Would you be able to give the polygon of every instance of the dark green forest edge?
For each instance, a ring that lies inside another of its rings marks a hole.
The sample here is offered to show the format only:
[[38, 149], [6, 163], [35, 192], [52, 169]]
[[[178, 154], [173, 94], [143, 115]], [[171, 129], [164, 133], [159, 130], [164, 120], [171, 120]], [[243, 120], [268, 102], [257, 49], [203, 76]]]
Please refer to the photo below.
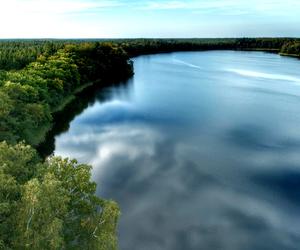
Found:
[[75, 98], [75, 94], [92, 84], [102, 86], [126, 80], [133, 75], [133, 65], [129, 58], [140, 55], [178, 51], [229, 50], [255, 50], [273, 52], [300, 58], [300, 39], [284, 38], [244, 38], [240, 39], [129, 39], [107, 40], [0, 40], [0, 47], [0, 236], [0, 249], [99, 249], [104, 250], [117, 249], [116, 228], [120, 210], [115, 202], [102, 199], [95, 195], [96, 184], [91, 181], [90, 165], [77, 164], [76, 160], [63, 159], [59, 157], [50, 157], [44, 158], [35, 150], [44, 139], [55, 123], [53, 118], [56, 112], [63, 110], [68, 103]]

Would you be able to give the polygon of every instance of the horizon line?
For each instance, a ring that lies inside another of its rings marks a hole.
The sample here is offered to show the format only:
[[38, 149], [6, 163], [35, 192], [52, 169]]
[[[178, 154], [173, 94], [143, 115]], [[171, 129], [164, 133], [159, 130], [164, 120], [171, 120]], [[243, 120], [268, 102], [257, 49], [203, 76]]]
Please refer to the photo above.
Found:
[[235, 39], [251, 38], [264, 39], [270, 39], [274, 38], [281, 39], [300, 39], [300, 36], [237, 36], [235, 37], [126, 37], [112, 38], [108, 38], [94, 37], [96, 38], [88, 37], [71, 37], [65, 38], [61, 37], [44, 37], [46, 38], [41, 37], [21, 38], [0, 38], [0, 40], [120, 40], [124, 39], [128, 40], [141, 39], [154, 39], [161, 40], [174, 39], [174, 40], [185, 39]]

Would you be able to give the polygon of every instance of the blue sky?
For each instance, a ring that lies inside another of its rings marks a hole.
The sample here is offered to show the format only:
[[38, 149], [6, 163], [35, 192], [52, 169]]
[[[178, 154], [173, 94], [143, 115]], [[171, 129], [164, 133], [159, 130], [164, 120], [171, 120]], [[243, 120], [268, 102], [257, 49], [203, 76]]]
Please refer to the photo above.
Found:
[[233, 37], [256, 36], [287, 36], [300, 37], [300, 0], [176, 0], [142, 0], [138, 1], [114, 0], [0, 0], [0, 38], [96, 38], [149, 37]]

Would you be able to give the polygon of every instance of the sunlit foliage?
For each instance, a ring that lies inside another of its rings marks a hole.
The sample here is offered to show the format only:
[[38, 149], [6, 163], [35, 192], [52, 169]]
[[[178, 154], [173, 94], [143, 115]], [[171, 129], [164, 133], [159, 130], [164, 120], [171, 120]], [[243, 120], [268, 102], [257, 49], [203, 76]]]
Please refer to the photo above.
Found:
[[80, 164], [73, 160], [52, 157], [43, 162], [39, 158], [35, 150], [23, 143], [11, 147], [5, 142], [1, 142], [0, 147], [0, 231], [1, 235], [0, 246], [4, 249], [31, 249], [35, 250], [46, 249], [95, 249], [104, 250], [117, 248], [116, 231], [116, 225], [119, 214], [118, 206], [114, 202], [102, 200], [95, 195], [96, 184], [90, 181], [90, 175], [91, 166]]

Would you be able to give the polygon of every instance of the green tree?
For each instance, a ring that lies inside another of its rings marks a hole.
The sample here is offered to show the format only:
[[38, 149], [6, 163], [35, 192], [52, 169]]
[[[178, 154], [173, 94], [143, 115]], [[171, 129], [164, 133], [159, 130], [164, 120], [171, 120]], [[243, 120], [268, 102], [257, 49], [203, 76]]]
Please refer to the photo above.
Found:
[[58, 157], [50, 157], [45, 162], [41, 161], [35, 150], [23, 143], [11, 146], [5, 142], [0, 142], [0, 149], [0, 246], [5, 249], [70, 249], [113, 250], [117, 249], [116, 227], [119, 214], [119, 208], [115, 202], [103, 200], [95, 195], [96, 184], [90, 180], [91, 176], [91, 167], [84, 164], [79, 164], [74, 160], [63, 159]]
[[65, 191], [62, 187], [62, 183], [59, 181], [51, 174], [46, 174], [41, 182], [37, 179], [33, 179], [29, 181], [24, 185], [20, 205], [19, 203], [20, 208], [17, 214], [18, 221], [17, 228], [17, 236], [14, 245], [17, 249], [29, 249], [33, 250], [48, 249], [62, 249], [64, 245], [63, 228], [64, 220], [67, 210], [68, 197]]
[[10, 249], [11, 244], [14, 240], [13, 226], [16, 222], [15, 219], [15, 212], [18, 207], [18, 201], [20, 197], [20, 188], [18, 184], [15, 179], [11, 176], [4, 173], [3, 169], [0, 169], [0, 249]]
[[64, 222], [64, 233], [67, 249], [96, 249], [102, 250], [117, 249], [116, 227], [119, 214], [119, 209], [116, 203], [98, 198], [95, 194], [96, 188], [96, 184], [90, 181], [91, 175], [91, 167], [84, 164], [78, 164], [76, 160], [70, 160], [57, 157], [58, 158], [50, 158], [47, 162], [47, 167], [41, 170], [51, 174], [52, 174], [61, 182], [64, 189], [68, 196], [68, 212], [65, 217]]

